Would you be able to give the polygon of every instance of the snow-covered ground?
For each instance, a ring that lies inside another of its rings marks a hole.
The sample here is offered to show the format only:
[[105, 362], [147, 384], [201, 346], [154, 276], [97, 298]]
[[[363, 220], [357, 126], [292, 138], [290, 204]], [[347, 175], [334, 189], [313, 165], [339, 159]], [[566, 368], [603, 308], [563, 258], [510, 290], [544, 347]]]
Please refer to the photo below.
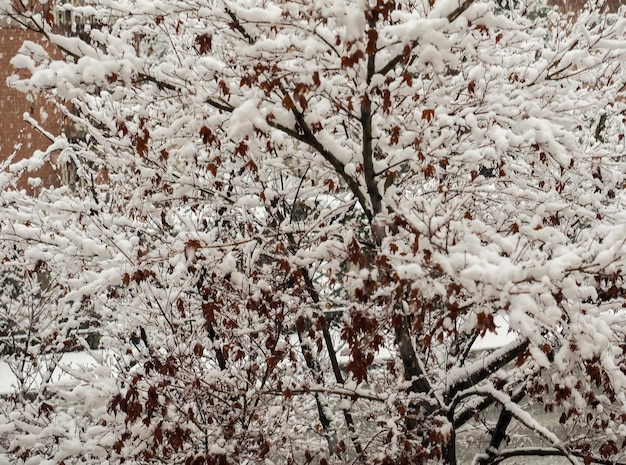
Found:
[[[50, 379], [50, 383], [57, 383], [74, 379], [74, 377], [69, 373], [96, 367], [98, 364], [94, 358], [87, 352], [69, 352], [63, 354], [60, 360], [54, 370]], [[19, 385], [17, 376], [10, 364], [3, 360], [0, 363], [0, 395], [8, 395], [14, 392]], [[41, 383], [42, 379], [41, 374], [37, 375], [27, 378], [28, 390], [36, 390]], [[47, 365], [45, 360], [41, 360], [38, 372], [45, 373]], [[28, 369], [24, 372], [35, 372], [34, 368]]]
[[[87, 352], [71, 352], [63, 354], [58, 364], [55, 368], [50, 379], [50, 383], [57, 383], [65, 381], [69, 381], [73, 379], [72, 372], [79, 372], [83, 369], [92, 369], [98, 366], [98, 362]], [[516, 334], [509, 330], [509, 325], [503, 317], [497, 316], [494, 319], [497, 329], [495, 333], [488, 332], [484, 336], [477, 339], [472, 348], [473, 351], [488, 350], [493, 350], [503, 346], [511, 342], [516, 338]], [[15, 391], [19, 384], [17, 375], [6, 361], [0, 360], [0, 395], [8, 395]], [[41, 383], [42, 377], [40, 376], [31, 377], [28, 390], [35, 391]], [[45, 360], [39, 362], [41, 373], [45, 372], [47, 367]], [[390, 354], [381, 354], [378, 355], [382, 358], [390, 357]], [[347, 363], [347, 355], [345, 362]]]

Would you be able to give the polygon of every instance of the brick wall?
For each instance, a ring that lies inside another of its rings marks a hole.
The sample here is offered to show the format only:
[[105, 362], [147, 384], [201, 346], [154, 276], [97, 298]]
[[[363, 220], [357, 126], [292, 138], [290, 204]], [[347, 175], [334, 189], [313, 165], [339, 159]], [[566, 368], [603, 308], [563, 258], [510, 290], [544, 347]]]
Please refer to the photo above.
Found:
[[[15, 73], [15, 69], [10, 64], [11, 58], [15, 56], [24, 41], [28, 40], [42, 44], [41, 36], [33, 32], [9, 28], [0, 30], [0, 161], [15, 153], [14, 161], [29, 157], [35, 150], [44, 150], [49, 146], [50, 141], [24, 121], [23, 115], [26, 111], [41, 123], [42, 127], [53, 134], [58, 134], [61, 126], [61, 118], [57, 110], [40, 97], [36, 98], [30, 98], [24, 94], [6, 85], [7, 77]], [[27, 177], [41, 177], [42, 186], [59, 185], [59, 174], [53, 166], [49, 164], [36, 171], [28, 173], [21, 178], [17, 188], [26, 188], [32, 191], [27, 182]]]
[[[582, 11], [585, 7], [586, 0], [548, 0], [548, 3], [552, 5], [558, 6], [561, 11], [571, 12], [575, 12]], [[616, 12], [622, 4], [624, 0], [606, 0], [604, 6], [605, 11]]]

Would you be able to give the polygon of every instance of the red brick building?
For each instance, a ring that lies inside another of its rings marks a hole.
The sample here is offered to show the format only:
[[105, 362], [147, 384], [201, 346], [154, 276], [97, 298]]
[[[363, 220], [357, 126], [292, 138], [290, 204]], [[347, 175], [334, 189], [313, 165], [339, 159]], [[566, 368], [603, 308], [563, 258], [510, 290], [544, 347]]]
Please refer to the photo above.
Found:
[[[554, 5], [558, 6], [561, 11], [573, 12], [582, 11], [585, 7], [586, 0], [548, 0], [548, 3]], [[604, 7], [607, 11], [616, 12], [623, 3], [623, 0], [605, 0]]]
[[[13, 162], [30, 156], [36, 150], [46, 150], [50, 144], [50, 140], [23, 119], [26, 112], [40, 122], [43, 129], [53, 134], [59, 134], [62, 118], [59, 111], [52, 105], [39, 96], [28, 96], [12, 88], [7, 85], [7, 78], [15, 73], [15, 69], [11, 66], [10, 61], [18, 52], [24, 41], [28, 40], [45, 45], [40, 35], [34, 32], [13, 28], [0, 28], [0, 160], [5, 160], [14, 154]], [[47, 165], [36, 171], [28, 173], [20, 179], [19, 188], [28, 188], [27, 177], [40, 177], [42, 186], [59, 185], [59, 174], [53, 166]]]

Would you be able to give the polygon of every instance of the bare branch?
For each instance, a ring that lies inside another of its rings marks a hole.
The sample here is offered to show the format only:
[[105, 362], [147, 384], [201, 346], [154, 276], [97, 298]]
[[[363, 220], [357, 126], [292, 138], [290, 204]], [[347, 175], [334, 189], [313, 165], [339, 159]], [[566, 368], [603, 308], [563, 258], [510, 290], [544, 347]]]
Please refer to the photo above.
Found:
[[[448, 22], [452, 22], [455, 20], [473, 4], [475, 0], [464, 0], [455, 10], [447, 15]], [[385, 75], [399, 64], [406, 58], [404, 52], [397, 55], [393, 58], [376, 73]], [[412, 40], [408, 46], [409, 50], [413, 50], [418, 46], [419, 42], [418, 40]]]
[[481, 359], [467, 366], [459, 367], [451, 371], [448, 376], [450, 384], [448, 390], [448, 396], [452, 397], [457, 393], [472, 386], [476, 385], [507, 364], [520, 354], [525, 351], [528, 346], [528, 340], [520, 338], [504, 347], [495, 351], [484, 359]]

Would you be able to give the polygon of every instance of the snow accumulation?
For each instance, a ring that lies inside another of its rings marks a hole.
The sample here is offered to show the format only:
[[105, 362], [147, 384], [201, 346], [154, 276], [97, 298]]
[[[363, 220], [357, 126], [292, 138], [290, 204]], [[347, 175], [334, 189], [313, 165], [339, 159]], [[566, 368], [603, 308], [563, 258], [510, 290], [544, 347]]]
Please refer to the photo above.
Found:
[[[49, 382], [54, 384], [72, 381], [82, 370], [92, 370], [100, 365], [89, 352], [69, 352], [63, 354], [53, 372]], [[515, 340], [518, 334], [509, 330], [509, 326], [505, 318], [497, 315], [494, 319], [497, 328], [495, 332], [488, 332], [483, 336], [478, 338], [472, 347], [472, 351], [494, 350], [504, 346]], [[15, 391], [18, 385], [18, 378], [13, 368], [5, 360], [0, 360], [0, 396], [10, 395]], [[29, 390], [36, 391], [42, 383], [42, 375], [37, 375], [30, 382]], [[392, 354], [386, 349], [382, 349], [378, 355], [379, 360], [388, 360]], [[340, 354], [339, 358], [340, 363], [345, 364], [349, 361], [348, 355]], [[41, 372], [45, 371], [47, 362], [43, 359], [40, 363]]]
[[[60, 383], [73, 380], [77, 378], [71, 374], [76, 373], [86, 369], [92, 369], [98, 366], [96, 360], [88, 352], [69, 352], [63, 354], [60, 360], [54, 370], [50, 379], [50, 383]], [[6, 361], [2, 360], [0, 363], [0, 396], [4, 396], [12, 394], [16, 389], [18, 385], [18, 379], [16, 373]], [[34, 377], [31, 381], [29, 390], [37, 390], [43, 380], [41, 374]], [[45, 360], [40, 360], [40, 367], [44, 369], [47, 364]], [[40, 369], [39, 374], [44, 371]]]
[[[49, 382], [53, 384], [67, 382], [75, 380], [77, 374], [84, 370], [92, 370], [100, 365], [89, 352], [69, 352], [63, 354], [53, 372]], [[489, 332], [477, 339], [472, 347], [472, 351], [493, 350], [502, 347], [515, 340], [517, 336], [515, 332], [509, 330], [509, 325], [503, 317], [498, 316], [493, 319], [497, 327], [496, 332]], [[18, 378], [14, 370], [6, 361], [0, 359], [0, 396], [10, 395], [15, 391], [18, 385]], [[37, 375], [31, 381], [29, 390], [37, 391], [42, 381], [42, 375]], [[380, 360], [389, 359], [392, 355], [385, 349], [378, 354]], [[340, 354], [339, 361], [344, 364], [348, 362], [348, 356]], [[40, 360], [40, 366], [45, 370], [46, 362]]]

